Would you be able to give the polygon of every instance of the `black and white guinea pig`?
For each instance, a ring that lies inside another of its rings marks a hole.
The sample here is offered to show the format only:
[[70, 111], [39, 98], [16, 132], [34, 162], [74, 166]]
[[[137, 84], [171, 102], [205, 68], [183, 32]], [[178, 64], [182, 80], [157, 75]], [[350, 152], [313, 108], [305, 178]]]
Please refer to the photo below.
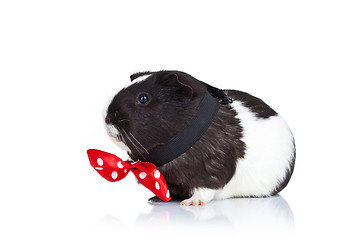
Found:
[[293, 172], [295, 160], [295, 145], [293, 136], [289, 128], [281, 116], [260, 99], [242, 91], [217, 89], [183, 72], [175, 71], [161, 71], [157, 72], [140, 72], [131, 76], [131, 84], [120, 91], [115, 95], [106, 109], [105, 122], [108, 133], [115, 143], [127, 151], [132, 160], [139, 160], [153, 149], [166, 143], [174, 137], [196, 114], [200, 104], [207, 92], [219, 102], [218, 109], [211, 124], [196, 142], [186, 151], [171, 161], [159, 167], [168, 185], [172, 199], [182, 200], [181, 205], [202, 205], [213, 200], [223, 199], [235, 197], [267, 197], [278, 193], [287, 185]]

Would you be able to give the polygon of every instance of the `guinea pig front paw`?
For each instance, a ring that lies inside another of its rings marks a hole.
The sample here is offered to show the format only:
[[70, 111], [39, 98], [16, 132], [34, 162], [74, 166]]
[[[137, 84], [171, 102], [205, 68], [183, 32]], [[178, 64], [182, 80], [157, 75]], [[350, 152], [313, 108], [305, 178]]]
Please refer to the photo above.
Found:
[[205, 204], [205, 202], [199, 199], [195, 199], [189, 198], [191, 199], [182, 200], [184, 201], [180, 202], [180, 205], [185, 206], [204, 206]]
[[204, 205], [212, 200], [213, 200], [216, 191], [212, 189], [204, 188], [199, 188], [195, 189], [193, 194], [191, 198], [183, 200], [180, 204], [183, 206], [204, 206]]

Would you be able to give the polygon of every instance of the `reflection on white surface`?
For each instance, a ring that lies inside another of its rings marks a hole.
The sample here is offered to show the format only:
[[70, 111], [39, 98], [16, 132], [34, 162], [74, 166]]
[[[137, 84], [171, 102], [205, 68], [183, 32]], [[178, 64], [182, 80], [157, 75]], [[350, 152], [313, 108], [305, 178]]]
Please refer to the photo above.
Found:
[[207, 228], [212, 226], [221, 227], [232, 229], [242, 229], [246, 231], [259, 230], [260, 225], [262, 230], [275, 231], [291, 231], [294, 227], [294, 218], [291, 210], [285, 199], [279, 195], [269, 198], [251, 198], [231, 199], [212, 202], [205, 206], [201, 207], [183, 207], [179, 205], [179, 202], [175, 202], [166, 204], [154, 205], [150, 214], [141, 214], [137, 219], [136, 223], [146, 226], [154, 227], [165, 224], [171, 227], [185, 226], [189, 225], [196, 228], [201, 227]]
[[[139, 214], [134, 223], [134, 229], [146, 229], [147, 231], [156, 232], [166, 230], [170, 231], [175, 230], [180, 234], [179, 229], [193, 229], [208, 230], [200, 232], [208, 232], [223, 230], [227, 233], [235, 232], [263, 234], [274, 233], [291, 234], [294, 230], [294, 217], [290, 207], [284, 198], [279, 195], [267, 198], [246, 198], [230, 199], [210, 202], [205, 206], [201, 206], [195, 207], [191, 206], [187, 207], [180, 206], [179, 202], [159, 203], [153, 205], [149, 213], [143, 213]], [[115, 217], [111, 215], [108, 215], [101, 220], [101, 225], [111, 227], [124, 228], [123, 224]]]

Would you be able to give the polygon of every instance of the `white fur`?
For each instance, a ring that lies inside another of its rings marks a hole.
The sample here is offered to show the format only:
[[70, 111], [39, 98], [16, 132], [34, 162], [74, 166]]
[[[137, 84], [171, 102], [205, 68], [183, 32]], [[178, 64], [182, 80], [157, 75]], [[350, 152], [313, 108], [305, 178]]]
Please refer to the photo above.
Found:
[[131, 82], [140, 82], [145, 80], [153, 74], [150, 73], [139, 77], [138, 77]]
[[118, 131], [113, 125], [109, 124], [110, 125], [106, 125], [106, 127], [108, 134], [113, 142], [120, 148], [125, 151], [129, 153], [130, 151], [130, 150], [126, 144], [118, 138], [119, 134]]
[[234, 176], [226, 186], [216, 194], [216, 198], [220, 199], [238, 196], [269, 196], [271, 193], [286, 176], [286, 170], [290, 168], [290, 161], [292, 160], [294, 151], [293, 137], [289, 128], [281, 116], [273, 116], [267, 119], [258, 118], [246, 107], [239, 101], [233, 101], [232, 106], [237, 113], [237, 118], [239, 118], [243, 129], [243, 135], [242, 139], [246, 146], [245, 155], [243, 159], [238, 159], [236, 172]]
[[131, 81], [128, 85], [124, 87], [124, 89], [130, 87], [131, 85], [139, 83], [144, 81], [153, 74], [150, 73], [149, 74], [143, 75], [138, 77]]
[[184, 205], [189, 205], [190, 202], [194, 200], [206, 203], [214, 199], [224, 199], [234, 197], [259, 196], [269, 196], [282, 181], [286, 175], [286, 170], [290, 168], [290, 163], [293, 157], [294, 148], [293, 141], [293, 137], [291, 132], [284, 120], [279, 115], [264, 119], [259, 118], [239, 101], [234, 101], [232, 104], [233, 109], [237, 112], [237, 117], [240, 121], [243, 128], [243, 136], [241, 139], [246, 145], [245, 155], [243, 159], [238, 159], [237, 164], [236, 171], [232, 179], [223, 188], [218, 190], [204, 189], [195, 189], [194, 194], [190, 199], [184, 201]]
[[119, 135], [119, 132], [118, 131], [113, 125], [109, 124], [108, 126], [107, 124], [107, 129], [109, 134], [111, 137], [115, 137]]

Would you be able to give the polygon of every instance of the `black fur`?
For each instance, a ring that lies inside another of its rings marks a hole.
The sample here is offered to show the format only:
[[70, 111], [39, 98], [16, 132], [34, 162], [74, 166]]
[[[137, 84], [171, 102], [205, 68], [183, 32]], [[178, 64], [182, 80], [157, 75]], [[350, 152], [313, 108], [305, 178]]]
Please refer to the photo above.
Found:
[[185, 153], [176, 159], [164, 166], [160, 168], [169, 186], [172, 198], [184, 199], [190, 197], [194, 188], [199, 187], [203, 187], [215, 189], [221, 188], [230, 181], [235, 172], [237, 159], [244, 157], [245, 145], [241, 140], [242, 134], [242, 129], [239, 124], [239, 120], [235, 117], [236, 113], [226, 104], [221, 104], [215, 120], [198, 142]]
[[293, 140], [294, 149], [293, 156], [292, 160], [290, 161], [290, 165], [289, 169], [286, 170], [286, 174], [285, 177], [281, 183], [275, 188], [271, 194], [272, 195], [274, 195], [278, 193], [283, 189], [286, 187], [289, 182], [291, 177], [294, 170], [295, 165], [296, 151], [295, 141]]
[[256, 115], [257, 118], [264, 118], [264, 119], [268, 118], [272, 116], [276, 116], [277, 114], [275, 111], [264, 102], [260, 99], [253, 96], [247, 93], [239, 91], [231, 90], [226, 90], [225, 92], [235, 100], [239, 100]]
[[[206, 91], [219, 99], [220, 105], [218, 112], [213, 122], [201, 138], [186, 152], [169, 163], [159, 168], [166, 180], [173, 199], [183, 199], [191, 197], [193, 189], [200, 187], [216, 189], [221, 188], [234, 176], [237, 160], [244, 157], [246, 146], [241, 140], [243, 130], [235, 112], [229, 104], [234, 100], [240, 100], [255, 113], [258, 118], [268, 118], [278, 114], [261, 100], [246, 93], [232, 90], [220, 90], [204, 83], [183, 72], [173, 71], [161, 71], [159, 72], [147, 72], [137, 73], [131, 76], [132, 81], [140, 76], [152, 74], [147, 81], [135, 83], [117, 94], [109, 106], [105, 122], [114, 125], [121, 134], [117, 138], [123, 140], [131, 151], [130, 155], [133, 159], [157, 146], [165, 143], [181, 130], [194, 115]], [[147, 105], [137, 104], [138, 95], [146, 93], [151, 98]], [[287, 184], [288, 179], [275, 190], [274, 194]], [[291, 176], [292, 168], [288, 175]]]

